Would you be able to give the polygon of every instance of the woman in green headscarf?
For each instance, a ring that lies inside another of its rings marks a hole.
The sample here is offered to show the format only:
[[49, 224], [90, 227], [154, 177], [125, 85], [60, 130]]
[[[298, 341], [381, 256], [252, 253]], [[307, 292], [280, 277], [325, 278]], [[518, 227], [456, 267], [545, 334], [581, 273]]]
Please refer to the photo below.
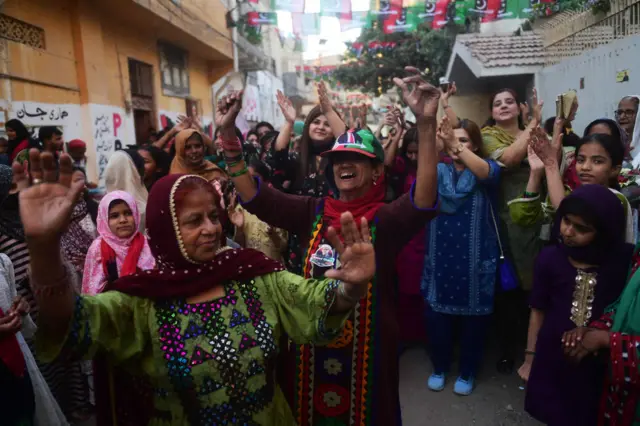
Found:
[[[511, 221], [507, 202], [520, 196], [528, 181], [530, 170], [527, 160], [527, 148], [531, 133], [541, 122], [542, 103], [538, 103], [535, 89], [533, 96], [532, 119], [525, 129], [522, 121], [521, 112], [515, 91], [508, 89], [501, 89], [492, 96], [490, 105], [491, 117], [486, 126], [482, 129], [483, 143], [487, 154], [500, 165], [502, 169], [498, 203], [496, 210], [504, 226], [500, 233], [508, 257], [513, 263], [522, 288], [530, 291], [535, 258], [542, 245], [539, 236], [540, 226], [521, 227]], [[501, 373], [510, 374], [513, 370], [516, 347], [514, 336], [519, 335], [518, 326], [520, 316], [524, 325], [525, 304], [519, 291], [496, 292], [496, 314], [502, 354], [497, 366]]]
[[577, 328], [564, 334], [562, 341], [566, 355], [578, 361], [588, 355], [608, 350], [609, 368], [605, 378], [599, 416], [598, 425], [633, 426], [640, 426], [640, 274], [638, 270], [640, 263], [640, 243], [635, 249], [628, 283], [619, 299], [607, 309], [601, 318], [585, 327]]

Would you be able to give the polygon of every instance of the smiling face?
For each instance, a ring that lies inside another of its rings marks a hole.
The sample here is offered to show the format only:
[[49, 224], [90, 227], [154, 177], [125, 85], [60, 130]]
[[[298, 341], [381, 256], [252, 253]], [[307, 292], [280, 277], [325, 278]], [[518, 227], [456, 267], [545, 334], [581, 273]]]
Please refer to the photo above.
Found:
[[519, 108], [515, 98], [509, 91], [499, 92], [494, 98], [492, 105], [492, 116], [496, 123], [507, 123], [517, 119], [519, 114]]
[[186, 252], [190, 259], [196, 262], [203, 263], [210, 261], [215, 257], [217, 250], [221, 247], [223, 239], [222, 227], [219, 217], [213, 193], [201, 188], [192, 191], [184, 197], [177, 215], [179, 228], [182, 241]]
[[324, 115], [319, 115], [310, 123], [309, 128], [309, 135], [312, 140], [320, 141], [324, 141], [328, 139], [333, 139], [334, 135], [332, 131], [328, 121]]
[[108, 218], [108, 226], [112, 233], [119, 238], [126, 239], [132, 236], [135, 231], [135, 221], [132, 210], [126, 202], [122, 200], [116, 200], [110, 203]]
[[377, 181], [382, 172], [382, 164], [374, 164], [371, 159], [361, 154], [350, 152], [340, 152], [332, 155], [332, 168], [336, 185], [339, 191], [341, 200], [346, 201], [362, 197], [368, 192], [374, 181]]
[[199, 166], [204, 161], [204, 157], [205, 153], [204, 144], [200, 135], [196, 133], [187, 140], [185, 144], [185, 160], [189, 166]]
[[561, 233], [563, 243], [567, 246], [572, 247], [582, 247], [586, 246], [592, 242], [596, 235], [596, 229], [591, 225], [585, 222], [583, 218], [577, 215], [571, 214], [567, 214], [561, 219], [560, 230], [560, 235]]
[[579, 179], [582, 184], [596, 184], [608, 187], [612, 179], [618, 176], [621, 166], [613, 166], [611, 157], [604, 147], [600, 143], [594, 142], [582, 144], [576, 156], [576, 169]]

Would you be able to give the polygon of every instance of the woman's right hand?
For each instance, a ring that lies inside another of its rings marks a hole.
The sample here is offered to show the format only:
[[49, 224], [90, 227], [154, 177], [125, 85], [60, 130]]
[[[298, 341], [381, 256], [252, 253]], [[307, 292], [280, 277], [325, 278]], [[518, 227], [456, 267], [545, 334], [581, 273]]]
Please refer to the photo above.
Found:
[[237, 209], [237, 193], [234, 192], [231, 198], [229, 207], [228, 207], [227, 211], [229, 219], [236, 228], [242, 229], [244, 226], [244, 212]]
[[530, 372], [531, 372], [532, 362], [528, 360], [525, 360], [521, 367], [518, 370], [518, 374], [522, 380], [526, 382], [529, 380]]
[[[42, 153], [35, 149], [29, 151], [31, 181], [30, 186], [20, 192], [20, 213], [26, 237], [30, 243], [35, 242], [39, 245], [56, 244], [68, 225], [74, 205], [79, 199], [84, 189], [84, 179], [74, 175], [71, 157], [67, 154], [61, 154], [59, 162], [59, 170], [57, 170], [55, 160], [52, 154], [47, 152]], [[19, 170], [22, 166], [18, 163], [14, 163], [13, 170]], [[23, 180], [28, 178], [23, 174]], [[28, 183], [22, 181], [23, 185]]]
[[215, 115], [215, 122], [216, 126], [225, 129], [235, 129], [235, 121], [242, 107], [242, 101], [243, 91], [238, 92], [234, 92], [228, 95], [221, 97], [217, 105]]
[[279, 106], [286, 121], [291, 124], [295, 123], [296, 113], [295, 109], [292, 103], [289, 98], [284, 95], [279, 89], [277, 92], [277, 101]]
[[22, 325], [21, 315], [15, 313], [10, 313], [0, 318], [0, 338], [10, 337], [16, 334], [21, 329]]
[[[325, 81], [320, 81], [317, 85], [317, 90], [319, 99], [319, 103], [322, 111], [325, 115], [333, 110], [332, 102], [329, 98], [328, 91], [324, 82]], [[351, 113], [351, 108], [349, 108], [349, 112]]]

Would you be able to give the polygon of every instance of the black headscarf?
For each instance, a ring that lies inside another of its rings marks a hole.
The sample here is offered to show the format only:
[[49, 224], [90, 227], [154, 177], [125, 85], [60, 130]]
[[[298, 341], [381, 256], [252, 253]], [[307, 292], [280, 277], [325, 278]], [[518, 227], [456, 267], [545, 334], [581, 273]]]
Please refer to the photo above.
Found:
[[21, 241], [25, 240], [24, 230], [22, 224], [19, 211], [18, 194], [9, 194], [12, 186], [13, 178], [13, 173], [11, 167], [0, 164], [0, 234], [5, 235], [16, 240]]
[[8, 154], [11, 155], [15, 149], [22, 141], [26, 140], [30, 140], [30, 135], [26, 127], [20, 120], [16, 119], [11, 119], [5, 123], [5, 128], [9, 128], [15, 131], [16, 135], [15, 139], [8, 139]]

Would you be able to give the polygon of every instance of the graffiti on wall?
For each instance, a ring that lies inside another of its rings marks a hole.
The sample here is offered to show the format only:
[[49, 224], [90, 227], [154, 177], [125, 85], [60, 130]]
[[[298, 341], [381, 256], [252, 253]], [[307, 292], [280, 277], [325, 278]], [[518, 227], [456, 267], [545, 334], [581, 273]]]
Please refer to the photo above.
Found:
[[77, 138], [81, 138], [81, 110], [79, 105], [71, 104], [53, 104], [34, 102], [13, 102], [7, 117], [17, 119], [23, 122], [32, 135], [36, 138], [41, 127], [46, 126], [56, 126], [63, 132], [65, 141]]
[[109, 106], [90, 104], [91, 115], [92, 135], [95, 146], [96, 163], [98, 179], [101, 187], [104, 186], [104, 172], [107, 166], [111, 154], [117, 150], [123, 149], [127, 145], [127, 141], [135, 140], [132, 121], [126, 114], [124, 110], [120, 108]]

